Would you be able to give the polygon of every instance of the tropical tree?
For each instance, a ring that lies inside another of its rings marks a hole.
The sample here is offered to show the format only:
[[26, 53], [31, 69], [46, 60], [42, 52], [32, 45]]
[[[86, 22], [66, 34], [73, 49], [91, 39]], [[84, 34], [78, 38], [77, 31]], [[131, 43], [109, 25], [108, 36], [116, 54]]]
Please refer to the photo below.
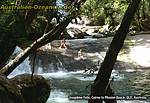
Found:
[[[129, 2], [130, 1], [116, 0], [100, 0], [102, 1], [96, 0], [87, 0], [82, 8], [82, 15], [86, 16], [90, 19], [92, 19], [92, 17], [95, 21], [99, 21], [98, 20], [103, 18], [105, 21], [103, 25], [106, 24], [108, 24], [114, 26], [120, 22], [120, 18], [122, 18], [122, 16], [126, 9]], [[100, 24], [96, 24], [94, 25], [98, 25]]]
[[[80, 6], [85, 2], [85, 0], [81, 0], [79, 1], [75, 0], [75, 1], [72, 0], [71, 2], [67, 2], [67, 6], [69, 7], [68, 11], [66, 8], [66, 15], [60, 19], [59, 19], [57, 14], [59, 14], [60, 13], [58, 8], [55, 7], [53, 11], [46, 10], [46, 14], [43, 14], [43, 10], [41, 13], [41, 9], [37, 10], [32, 9], [26, 10], [26, 9], [21, 11], [15, 10], [9, 12], [9, 15], [5, 23], [6, 26], [2, 25], [6, 28], [8, 28], [8, 30], [7, 32], [5, 28], [2, 32], [4, 35], [4, 38], [2, 35], [0, 46], [2, 53], [0, 53], [1, 67], [0, 73], [2, 74], [9, 75], [20, 63], [24, 61], [25, 57], [26, 58], [38, 48], [50, 42], [59, 38], [61, 33], [66, 27], [70, 22], [71, 20], [76, 18], [77, 16], [78, 18], [79, 10]], [[20, 45], [24, 39], [26, 40], [30, 40], [31, 44], [32, 45], [27, 44], [27, 48], [21, 53], [13, 60], [9, 63], [6, 66], [5, 64], [14, 50], [16, 46], [16, 45]], [[38, 1], [34, 0], [19, 2], [18, 0], [15, 2], [10, 3], [13, 5], [16, 4], [17, 6], [24, 5], [34, 6], [35, 5], [48, 6], [56, 6], [54, 5], [50, 5], [54, 2], [56, 2], [55, 0], [49, 1], [50, 0]], [[38, 31], [42, 33], [40, 34], [32, 37], [35, 37], [27, 39], [30, 37], [33, 31], [35, 32], [37, 28], [37, 24], [40, 27]], [[56, 24], [50, 21], [55, 17], [57, 20]], [[6, 43], [10, 43], [12, 45], [5, 45]], [[43, 27], [44, 23], [46, 25]], [[9, 37], [9, 35], [10, 35], [13, 37]], [[11, 39], [9, 41], [8, 37], [9, 38]], [[6, 57], [2, 56], [5, 55], [6, 55]], [[12, 15], [10, 14], [14, 14], [15, 15]], [[42, 22], [42, 23], [39, 22], [43, 21]], [[7, 33], [8, 35], [5, 35]], [[21, 43], [19, 41], [20, 39]], [[13, 40], [15, 41], [10, 41]]]
[[[91, 88], [91, 96], [101, 96], [110, 95], [114, 95], [110, 86], [109, 81], [113, 68], [117, 58], [118, 54], [123, 46], [125, 38], [126, 38], [128, 31], [129, 33], [129, 28], [132, 20], [136, 11], [141, 0], [133, 0], [128, 7], [122, 20], [121, 24], [114, 37], [111, 43], [104, 59], [104, 61], [103, 61], [96, 78], [94, 81], [94, 83]], [[89, 103], [102, 103], [102, 99], [92, 99], [92, 97], [89, 101]], [[105, 100], [104, 99], [105, 103], [116, 103], [116, 101], [110, 100]]]
[[[1, 48], [0, 55], [0, 67], [2, 67], [6, 64], [6, 60], [7, 61], [17, 45], [22, 46], [22, 44], [30, 42], [34, 42], [31, 40], [34, 40], [41, 36], [41, 35], [39, 35], [42, 31], [42, 35], [43, 34], [44, 29], [40, 26], [41, 29], [37, 31], [40, 32], [39, 33], [35, 32], [38, 30], [37, 29], [35, 26], [39, 25], [39, 22], [38, 23], [34, 21], [41, 21], [42, 21], [41, 25], [42, 24], [45, 26], [44, 24], [49, 23], [51, 19], [50, 17], [56, 17], [57, 12], [53, 10], [50, 13], [54, 15], [49, 15], [50, 11], [47, 11], [48, 14], [44, 15], [45, 19], [44, 21], [38, 19], [42, 19], [38, 17], [43, 14], [38, 13], [40, 12], [40, 10], [28, 9], [10, 9], [6, 7], [10, 6], [18, 6], [16, 7], [22, 6], [26, 6], [24, 5], [30, 6], [37, 5], [39, 4], [45, 6], [43, 5], [53, 4], [54, 1], [55, 3], [55, 0], [50, 0], [52, 1], [47, 0], [41, 1], [28, 0], [22, 1], [18, 0], [14, 1], [7, 0], [9, 1], [3, 1], [0, 3], [1, 8], [0, 13], [1, 11], [0, 18], [1, 23], [0, 21], [1, 28], [0, 26], [1, 31], [0, 40], [0, 50]], [[36, 33], [36, 38], [29, 38], [35, 36]], [[54, 6], [56, 5], [52, 5]], [[41, 30], [42, 28], [43, 30]], [[27, 40], [28, 42], [26, 42]], [[47, 21], [49, 22], [46, 22]]]
[[[127, 8], [128, 4], [133, 0], [86, 0], [86, 1], [82, 8], [82, 15], [87, 17], [92, 21], [92, 25], [103, 25], [108, 24], [110, 29], [114, 30], [115, 26], [116, 26], [120, 25], [121, 19], [122, 21], [123, 15], [124, 13]], [[141, 30], [145, 31], [150, 30], [150, 26], [149, 28], [150, 22], [149, 23], [150, 15], [149, 11], [150, 7], [150, 1], [148, 0], [142, 0], [137, 11], [134, 19], [131, 25], [130, 30], [135, 31], [141, 31]]]

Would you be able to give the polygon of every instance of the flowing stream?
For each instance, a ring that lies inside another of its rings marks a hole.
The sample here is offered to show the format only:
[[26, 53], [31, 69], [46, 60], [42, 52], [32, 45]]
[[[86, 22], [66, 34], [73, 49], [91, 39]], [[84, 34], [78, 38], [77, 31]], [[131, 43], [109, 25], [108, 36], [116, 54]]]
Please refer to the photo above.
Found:
[[[83, 70], [79, 70], [72, 72], [67, 72], [63, 66], [63, 62], [56, 56], [57, 59], [59, 63], [59, 66], [57, 66], [59, 71], [55, 72], [46, 73], [42, 73], [43, 69], [41, 66], [39, 71], [38, 69], [38, 74], [42, 75], [44, 77], [49, 81], [51, 82], [52, 90], [50, 94], [49, 98], [47, 101], [47, 103], [87, 103], [87, 100], [83, 99], [84, 100], [71, 100], [70, 101], [69, 96], [88, 96], [90, 93], [90, 86], [93, 82], [96, 76], [95, 74], [91, 75], [86, 73], [85, 74]], [[150, 76], [150, 70], [129, 70], [131, 69], [125, 70], [120, 70], [116, 69], [118, 70], [113, 70], [111, 78], [112, 76], [114, 80], [115, 81], [112, 81], [111, 85], [116, 95], [121, 96], [129, 96], [140, 95], [148, 98], [141, 100], [118, 100], [118, 103], [150, 103], [150, 80], [149, 82]], [[28, 57], [24, 62], [19, 65], [8, 77], [11, 78], [15, 76], [16, 75], [26, 73], [31, 73], [31, 68], [29, 64], [30, 62]], [[17, 47], [14, 53], [21, 52], [22, 50], [18, 47]]]
[[[40, 74], [43, 75], [47, 80], [51, 80], [53, 90], [52, 88], [51, 94], [47, 102], [48, 103], [87, 103], [87, 100], [69, 100], [69, 96], [88, 96], [90, 93], [90, 86], [96, 76], [94, 75], [88, 75], [83, 73], [83, 71], [71, 72], [63, 72], [61, 71], [56, 73], [52, 73]], [[114, 90], [116, 95], [121, 96], [127, 96], [142, 95], [142, 93], [145, 93], [150, 94], [150, 91], [148, 91], [147, 92], [146, 87], [148, 90], [149, 86], [148, 84], [143, 84], [146, 86], [142, 89], [144, 90], [141, 90], [140, 85], [133, 83], [137, 80], [138, 82], [137, 78], [141, 78], [139, 77], [143, 75], [140, 75], [141, 71], [136, 71], [132, 72], [122, 71], [113, 70], [112, 77], [114, 77], [115, 78], [113, 84], [112, 82], [112, 87]], [[148, 98], [147, 96], [147, 99], [139, 100], [121, 100], [117, 102], [119, 103], [149, 103]], [[141, 72], [145, 74], [146, 71]], [[144, 89], [145, 87], [145, 91]]]
[[[17, 75], [27, 73], [31, 73], [31, 68], [29, 64], [30, 63], [29, 58], [28, 56], [23, 62], [24, 63], [22, 63], [7, 77], [10, 78], [11, 78]], [[12, 55], [12, 56], [16, 56], [18, 54], [23, 51], [20, 47], [17, 46], [15, 50]], [[13, 58], [12, 57], [12, 59], [13, 59]], [[10, 60], [11, 60], [11, 59], [10, 58]]]

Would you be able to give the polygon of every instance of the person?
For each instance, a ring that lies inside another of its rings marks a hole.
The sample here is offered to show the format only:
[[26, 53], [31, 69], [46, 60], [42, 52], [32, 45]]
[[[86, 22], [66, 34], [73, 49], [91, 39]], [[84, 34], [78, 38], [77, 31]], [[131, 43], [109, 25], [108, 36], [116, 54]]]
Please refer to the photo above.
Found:
[[85, 59], [82, 52], [82, 50], [81, 48], [78, 52], [78, 57], [80, 60], [84, 60]]
[[61, 39], [61, 44], [59, 48], [62, 48], [67, 49], [68, 47], [66, 44], [65, 38], [64, 37], [62, 41]]

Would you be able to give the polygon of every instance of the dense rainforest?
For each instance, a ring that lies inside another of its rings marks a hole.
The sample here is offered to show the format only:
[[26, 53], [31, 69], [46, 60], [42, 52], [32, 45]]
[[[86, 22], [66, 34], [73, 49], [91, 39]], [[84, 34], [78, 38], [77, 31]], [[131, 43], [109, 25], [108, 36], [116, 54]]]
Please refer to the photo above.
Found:
[[[69, 40], [80, 39], [82, 38], [81, 33], [77, 33], [79, 38], [73, 38], [67, 31], [67, 26], [71, 23], [77, 25], [84, 25], [88, 27], [100, 27], [95, 31], [102, 34], [106, 37], [112, 37], [112, 40], [108, 48], [105, 56], [102, 62], [100, 67], [98, 68], [98, 72], [94, 81], [91, 85], [90, 97], [95, 96], [114, 96], [115, 92], [111, 87], [110, 80], [113, 69], [117, 59], [117, 57], [123, 47], [125, 40], [128, 35], [136, 35], [140, 32], [149, 33], [150, 27], [150, 0], [41, 0], [2, 0], [0, 3], [0, 75], [1, 73], [0, 82], [0, 103], [46, 103], [50, 93], [51, 87], [45, 79], [41, 76], [33, 75], [34, 71], [34, 62], [37, 54], [40, 50], [38, 49], [43, 46], [56, 40], [69, 39]], [[29, 56], [33, 56], [32, 74], [24, 75], [16, 77], [9, 79], [6, 77], [19, 65]], [[103, 103], [103, 101], [106, 103], [117, 103], [116, 99], [111, 100], [103, 99], [94, 99], [90, 98], [87, 103]], [[23, 51], [19, 54], [12, 57], [13, 52], [15, 51], [16, 47], [20, 47]], [[85, 34], [86, 30], [81, 29], [80, 32], [84, 32], [84, 36], [89, 34]], [[30, 101], [30, 96], [34, 97]], [[89, 23], [85, 24], [86, 20]], [[82, 55], [80, 50], [80, 56]], [[34, 94], [30, 94], [31, 91]], [[12, 97], [14, 94], [14, 98]], [[6, 99], [2, 98], [6, 97]]]

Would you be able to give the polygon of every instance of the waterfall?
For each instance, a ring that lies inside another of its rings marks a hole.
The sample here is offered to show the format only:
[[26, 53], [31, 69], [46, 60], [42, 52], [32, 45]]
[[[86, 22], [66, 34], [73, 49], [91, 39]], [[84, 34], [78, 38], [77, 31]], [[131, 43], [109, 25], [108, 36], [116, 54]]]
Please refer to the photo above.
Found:
[[66, 72], [67, 71], [63, 65], [63, 64], [60, 59], [59, 59], [57, 55], [55, 55], [56, 59], [57, 59], [59, 64], [57, 64], [58, 71], [65, 71]]
[[[28, 56], [19, 66], [17, 66], [15, 70], [14, 69], [12, 73], [8, 75], [8, 78], [11, 78], [17, 75], [27, 73], [31, 73], [31, 68], [29, 64], [30, 63], [29, 58]], [[17, 46], [14, 51], [11, 57], [15, 56], [13, 55], [18, 55], [19, 53], [23, 51], [20, 47]], [[13, 59], [8, 60], [10, 61]]]

